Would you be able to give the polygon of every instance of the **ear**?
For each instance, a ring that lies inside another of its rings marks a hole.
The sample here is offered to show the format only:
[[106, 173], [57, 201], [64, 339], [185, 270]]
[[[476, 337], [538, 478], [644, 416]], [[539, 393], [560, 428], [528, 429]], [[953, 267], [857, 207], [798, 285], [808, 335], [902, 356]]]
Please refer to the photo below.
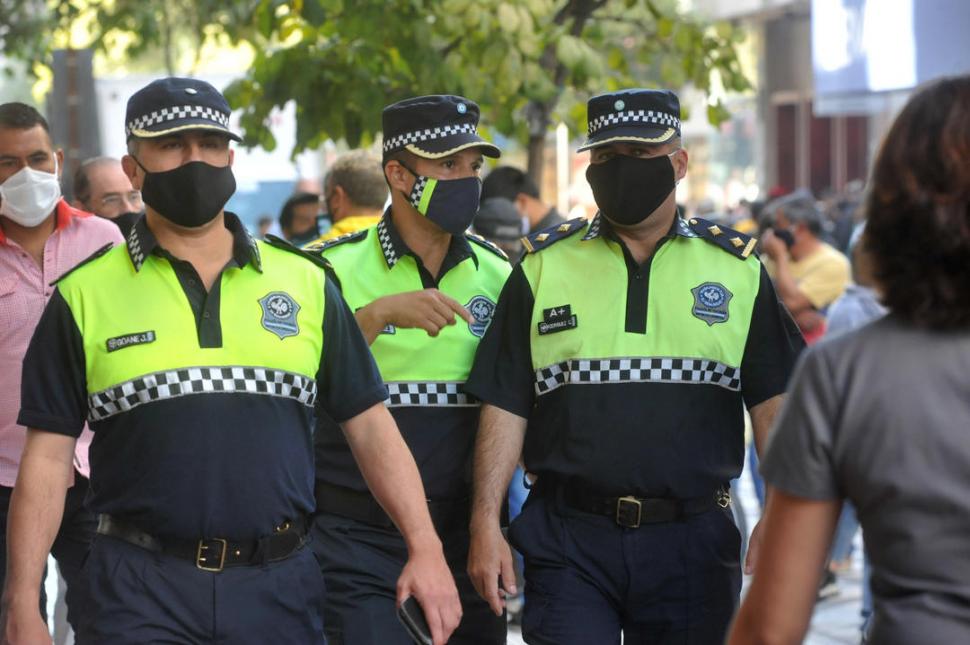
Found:
[[230, 168], [233, 165], [234, 161], [234, 149], [230, 148], [229, 151], [229, 164]]
[[341, 185], [334, 185], [330, 197], [329, 202], [334, 210], [338, 210], [342, 208], [346, 205], [348, 200], [346, 191]]
[[675, 181], [679, 182], [681, 180], [686, 176], [689, 159], [688, 153], [685, 149], [681, 148], [671, 157], [675, 172]]
[[412, 190], [415, 180], [412, 174], [398, 162], [395, 160], [390, 160], [385, 166], [385, 176], [390, 187], [406, 195]]
[[133, 188], [140, 190], [142, 188], [143, 178], [138, 176], [138, 166], [133, 157], [129, 155], [124, 155], [121, 160], [122, 169], [131, 182]]
[[64, 162], [64, 156], [63, 149], [57, 149], [54, 154], [57, 164], [57, 175], [59, 178], [63, 176]]

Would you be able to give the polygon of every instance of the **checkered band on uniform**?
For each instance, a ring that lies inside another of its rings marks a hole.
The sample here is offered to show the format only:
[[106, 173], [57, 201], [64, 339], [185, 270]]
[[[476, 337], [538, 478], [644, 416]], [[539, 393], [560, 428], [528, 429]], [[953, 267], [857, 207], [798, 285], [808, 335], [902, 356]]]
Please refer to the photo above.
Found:
[[143, 404], [196, 394], [228, 393], [233, 394], [258, 394], [292, 399], [308, 407], [313, 407], [317, 394], [317, 385], [314, 379], [286, 371], [255, 367], [232, 366], [228, 367], [190, 367], [170, 370], [144, 375], [93, 394], [89, 396], [89, 421], [100, 421]]
[[418, 176], [414, 186], [409, 196], [410, 203], [417, 209], [420, 203], [424, 190], [428, 183], [429, 179], [428, 177]]
[[137, 226], [134, 226], [130, 231], [127, 240], [127, 245], [129, 254], [136, 271], [139, 271], [144, 263], [145, 257], [141, 247], [141, 242], [137, 232]]
[[393, 267], [399, 259], [395, 250], [394, 245], [387, 227], [386, 216], [381, 218], [377, 226], [378, 239], [382, 249], [388, 267]]
[[387, 384], [389, 397], [385, 402], [388, 407], [441, 407], [445, 406], [460, 407], [477, 406], [479, 402], [462, 391], [460, 382], [392, 382]]
[[582, 239], [584, 242], [599, 237], [602, 223], [602, 215], [598, 212], [591, 222], [589, 229]]
[[229, 115], [213, 108], [193, 105], [163, 108], [137, 118], [127, 124], [126, 129], [126, 136], [130, 137], [135, 130], [144, 130], [149, 127], [177, 119], [198, 118], [206, 119], [224, 127], [229, 128]]
[[680, 128], [680, 120], [672, 115], [663, 112], [651, 110], [630, 110], [621, 112], [615, 112], [599, 116], [590, 121], [588, 125], [588, 134], [592, 135], [602, 129], [627, 123], [640, 123], [653, 124], [671, 128]]
[[715, 385], [734, 391], [740, 391], [740, 369], [713, 360], [684, 358], [656, 358], [584, 359], [575, 359], [539, 369], [535, 375], [536, 395], [543, 395], [565, 385], [656, 382], [661, 383], [679, 383]]
[[420, 130], [399, 135], [386, 139], [383, 144], [383, 151], [387, 152], [405, 147], [410, 144], [452, 136], [458, 134], [466, 133], [477, 134], [477, 125], [470, 123], [461, 123]]

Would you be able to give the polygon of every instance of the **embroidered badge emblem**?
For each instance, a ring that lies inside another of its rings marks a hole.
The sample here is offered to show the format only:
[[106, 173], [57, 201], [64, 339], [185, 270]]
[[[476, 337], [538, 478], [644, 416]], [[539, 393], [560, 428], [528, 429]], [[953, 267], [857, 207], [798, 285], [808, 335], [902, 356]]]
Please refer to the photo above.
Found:
[[300, 306], [288, 293], [276, 291], [268, 294], [259, 300], [262, 310], [262, 316], [261, 323], [264, 328], [275, 334], [281, 339], [299, 334], [299, 327], [296, 321]]
[[579, 325], [577, 316], [571, 313], [571, 305], [564, 305], [543, 309], [543, 320], [538, 325], [538, 331], [539, 335], [543, 335], [560, 332], [575, 328]]
[[729, 318], [729, 303], [733, 295], [727, 288], [718, 283], [706, 282], [690, 290], [695, 298], [691, 314], [705, 322], [710, 326], [716, 323], [726, 322]]
[[495, 303], [484, 296], [478, 295], [472, 298], [465, 306], [474, 319], [474, 323], [469, 323], [469, 328], [472, 334], [481, 339], [492, 319], [496, 307]]
[[127, 334], [107, 339], [106, 344], [108, 353], [131, 346], [151, 343], [156, 340], [156, 335], [155, 331], [152, 330], [143, 332]]

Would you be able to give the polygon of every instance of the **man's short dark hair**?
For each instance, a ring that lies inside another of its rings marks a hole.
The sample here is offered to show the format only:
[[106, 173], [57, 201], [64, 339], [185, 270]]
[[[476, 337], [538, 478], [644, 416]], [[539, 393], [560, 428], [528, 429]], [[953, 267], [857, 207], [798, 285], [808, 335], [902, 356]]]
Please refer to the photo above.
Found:
[[87, 207], [91, 197], [91, 184], [89, 176], [90, 171], [96, 167], [113, 163], [120, 163], [116, 159], [105, 156], [101, 156], [83, 160], [79, 166], [74, 176], [73, 183], [73, 187], [75, 198]]
[[540, 194], [535, 182], [524, 172], [511, 166], [501, 166], [494, 169], [485, 177], [483, 183], [482, 200], [493, 197], [502, 197], [514, 202], [518, 195], [521, 193], [539, 200]]
[[280, 227], [285, 231], [291, 228], [294, 215], [294, 207], [306, 204], [319, 204], [320, 196], [314, 193], [304, 192], [299, 192], [290, 197], [283, 205], [279, 218]]
[[366, 151], [354, 150], [339, 157], [330, 168], [324, 180], [324, 185], [326, 193], [338, 185], [343, 189], [350, 201], [357, 206], [370, 210], [381, 209], [385, 204], [388, 193], [386, 181], [380, 161]]
[[49, 137], [50, 131], [48, 123], [44, 117], [32, 106], [19, 102], [11, 102], [0, 104], [0, 128], [26, 130], [34, 127], [40, 125]]

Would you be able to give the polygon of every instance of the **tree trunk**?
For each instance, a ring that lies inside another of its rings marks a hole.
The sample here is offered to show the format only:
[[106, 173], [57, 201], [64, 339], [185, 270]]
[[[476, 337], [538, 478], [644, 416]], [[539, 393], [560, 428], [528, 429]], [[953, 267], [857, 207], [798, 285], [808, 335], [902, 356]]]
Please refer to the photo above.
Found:
[[527, 173], [534, 183], [541, 189], [543, 176], [546, 134], [549, 129], [551, 108], [550, 104], [533, 101], [526, 106], [526, 114], [529, 132]]

